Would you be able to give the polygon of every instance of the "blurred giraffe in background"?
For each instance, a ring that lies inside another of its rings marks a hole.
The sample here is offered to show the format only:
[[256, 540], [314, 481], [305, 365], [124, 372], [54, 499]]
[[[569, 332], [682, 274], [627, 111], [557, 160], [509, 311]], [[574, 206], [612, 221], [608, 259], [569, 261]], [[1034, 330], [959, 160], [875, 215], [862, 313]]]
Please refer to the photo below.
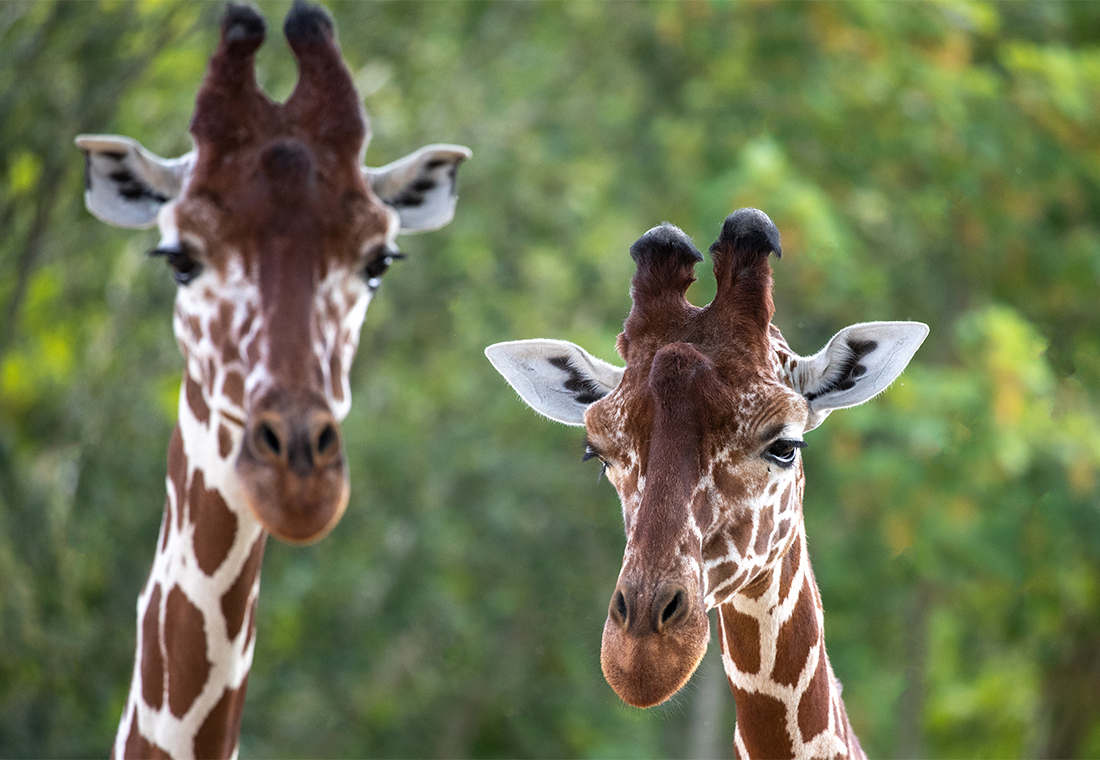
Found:
[[401, 256], [393, 241], [398, 233], [439, 228], [453, 218], [457, 166], [471, 154], [464, 146], [431, 145], [379, 170], [361, 166], [369, 132], [367, 118], [339, 52], [332, 20], [322, 9], [297, 1], [283, 29], [299, 65], [299, 81], [285, 105], [273, 102], [256, 85], [253, 56], [265, 37], [264, 19], [251, 7], [230, 4], [223, 18], [220, 41], [199, 94], [190, 130], [196, 149], [174, 161], [157, 158], [132, 140], [115, 136], [82, 136], [76, 141], [86, 154], [88, 209], [108, 223], [128, 227], [159, 225], [162, 240], [153, 254], [165, 257], [178, 284], [173, 326], [185, 363], [178, 422], [169, 443], [166, 506], [152, 570], [138, 601], [138, 638], [131, 687], [114, 748], [115, 757], [235, 757], [247, 681], [253, 656], [260, 569], [267, 534], [292, 543], [316, 542], [337, 524], [349, 500], [349, 483], [339, 424], [351, 408], [349, 373], [368, 304], [392, 261]]

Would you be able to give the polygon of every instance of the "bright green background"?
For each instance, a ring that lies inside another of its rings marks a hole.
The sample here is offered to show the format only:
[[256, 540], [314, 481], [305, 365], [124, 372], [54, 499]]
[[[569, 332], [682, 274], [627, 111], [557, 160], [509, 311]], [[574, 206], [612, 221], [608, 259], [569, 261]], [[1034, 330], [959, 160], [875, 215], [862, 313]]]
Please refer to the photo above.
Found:
[[[541, 420], [523, 406], [481, 355], [487, 343], [525, 337], [570, 338], [607, 359], [629, 306], [630, 242], [664, 219], [709, 246], [728, 211], [747, 204], [766, 209], [783, 233], [785, 257], [776, 264], [776, 321], [795, 350], [811, 354], [845, 324], [872, 319], [922, 319], [933, 331], [900, 382], [868, 406], [835, 414], [808, 438], [806, 511], [811, 554], [824, 598], [829, 649], [855, 727], [872, 756], [1100, 756], [1100, 3], [648, 3], [644, 2], [333, 2], [344, 51], [374, 121], [368, 161], [379, 166], [433, 140], [470, 145], [456, 222], [442, 231], [403, 240], [410, 259], [394, 267], [369, 313], [354, 377], [355, 403], [345, 428], [353, 480], [352, 505], [335, 533], [310, 549], [268, 544], [257, 647], [244, 721], [242, 756], [674, 757], [732, 750], [733, 701], [709, 664], [671, 704], [644, 713], [621, 706], [598, 671], [599, 636], [624, 545], [616, 495], [580, 457], [580, 432]], [[215, 4], [1, 2], [0, 7], [0, 755], [28, 757], [100, 756], [108, 749], [129, 681], [136, 596], [152, 558], [163, 501], [164, 460], [181, 368], [169, 321], [174, 285], [160, 263], [143, 258], [157, 236], [101, 226], [83, 210], [77, 132], [125, 132], [166, 157], [189, 149], [186, 127], [221, 9]], [[293, 60], [277, 31], [259, 55], [260, 78], [276, 98], [293, 86]], [[689, 296], [705, 304], [714, 286], [707, 265]], [[276, 31], [288, 4], [261, 4]]]

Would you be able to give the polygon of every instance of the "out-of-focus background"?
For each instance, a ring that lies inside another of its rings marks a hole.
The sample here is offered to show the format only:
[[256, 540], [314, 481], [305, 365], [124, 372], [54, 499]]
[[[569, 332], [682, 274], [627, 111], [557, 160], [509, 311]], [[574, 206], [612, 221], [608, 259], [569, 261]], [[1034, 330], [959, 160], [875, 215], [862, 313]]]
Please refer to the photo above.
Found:
[[[536, 418], [493, 371], [481, 350], [495, 341], [532, 337], [569, 338], [608, 360], [629, 305], [630, 243], [657, 222], [673, 221], [706, 249], [729, 211], [748, 204], [767, 210], [783, 234], [784, 259], [775, 263], [777, 322], [796, 351], [812, 354], [841, 326], [871, 319], [922, 319], [932, 332], [901, 381], [868, 406], [835, 414], [809, 438], [805, 508], [811, 555], [824, 599], [828, 647], [855, 727], [873, 757], [1079, 757], [1100, 756], [1100, 2], [991, 3], [445, 2], [331, 2], [344, 52], [373, 121], [368, 163], [380, 166], [430, 141], [468, 144], [475, 156], [461, 171], [459, 212], [449, 228], [402, 240], [410, 259], [393, 267], [369, 312], [354, 376], [354, 406], [345, 428], [354, 487], [343, 523], [316, 547], [268, 544], [242, 744], [242, 757], [682, 757], [732, 754], [733, 704], [714, 656], [670, 704], [645, 712], [624, 707], [601, 678], [599, 637], [624, 546], [616, 493], [581, 461], [581, 432]], [[169, 325], [174, 286], [162, 263], [145, 258], [157, 234], [108, 229], [84, 211], [78, 132], [128, 133], [164, 157], [188, 151], [187, 124], [222, 9], [217, 3], [0, 2], [0, 756], [101, 756], [109, 747], [130, 678], [136, 597], [151, 562], [164, 498], [165, 455], [182, 367]], [[259, 56], [259, 78], [277, 99], [294, 84], [294, 63], [279, 31], [288, 2], [262, 3], [271, 33]], [[702, 305], [714, 291], [708, 261], [688, 297]]]

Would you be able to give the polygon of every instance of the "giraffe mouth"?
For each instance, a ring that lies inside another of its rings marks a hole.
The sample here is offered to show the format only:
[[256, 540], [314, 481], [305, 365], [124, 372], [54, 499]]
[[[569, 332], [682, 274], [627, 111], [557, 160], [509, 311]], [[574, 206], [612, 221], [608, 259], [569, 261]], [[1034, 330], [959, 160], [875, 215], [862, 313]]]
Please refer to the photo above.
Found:
[[604, 628], [601, 649], [601, 666], [606, 680], [623, 701], [635, 707], [648, 708], [668, 700], [686, 684], [702, 660], [709, 641], [709, 621], [701, 599], [695, 599], [681, 583], [661, 583], [651, 590], [620, 583], [613, 596]]
[[255, 469], [239, 462], [237, 470], [243, 477], [246, 502], [250, 510], [268, 532], [284, 542], [292, 544], [310, 544], [322, 540], [338, 523], [346, 509], [350, 493], [350, 487], [345, 468], [341, 467], [303, 477], [291, 472]]

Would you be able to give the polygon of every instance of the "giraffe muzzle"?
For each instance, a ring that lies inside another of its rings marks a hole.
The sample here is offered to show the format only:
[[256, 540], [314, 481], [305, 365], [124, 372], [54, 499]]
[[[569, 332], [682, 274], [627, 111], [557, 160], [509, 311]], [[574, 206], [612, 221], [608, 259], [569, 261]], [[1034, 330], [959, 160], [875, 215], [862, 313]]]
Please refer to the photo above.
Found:
[[651, 707], [667, 700], [689, 680], [704, 655], [709, 639], [709, 622], [701, 599], [697, 599], [685, 585], [675, 580], [653, 584], [620, 583], [613, 594], [604, 628], [601, 651], [601, 665], [606, 679], [621, 699], [635, 707]]
[[256, 405], [246, 424], [244, 442], [236, 465], [250, 509], [268, 531], [280, 539], [292, 543], [307, 543], [319, 540], [331, 530], [340, 519], [347, 505], [349, 489], [340, 425], [324, 403], [319, 400], [296, 402], [282, 397]]

